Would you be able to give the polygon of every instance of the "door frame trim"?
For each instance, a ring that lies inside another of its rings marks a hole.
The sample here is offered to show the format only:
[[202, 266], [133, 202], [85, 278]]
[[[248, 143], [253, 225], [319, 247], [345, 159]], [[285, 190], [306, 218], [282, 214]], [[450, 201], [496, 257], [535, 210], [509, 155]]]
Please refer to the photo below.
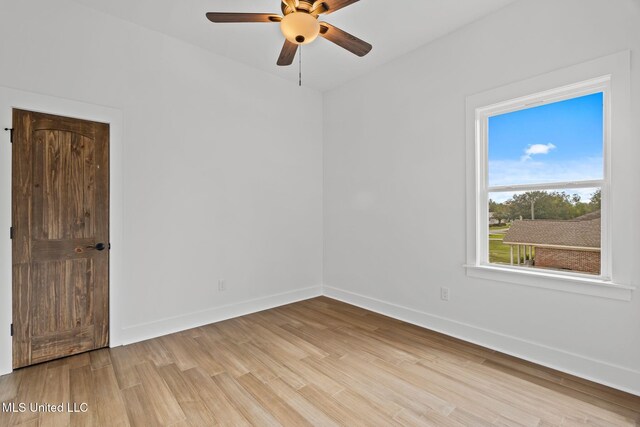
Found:
[[12, 182], [10, 133], [1, 129], [12, 127], [12, 112], [15, 108], [105, 123], [110, 124], [110, 242], [113, 248], [110, 253], [109, 282], [109, 347], [121, 346], [121, 310], [123, 299], [120, 292], [123, 287], [123, 231], [124, 225], [123, 146], [123, 113], [121, 109], [93, 104], [0, 86], [0, 376], [12, 372], [12, 340], [9, 332], [12, 321], [12, 247], [8, 229], [11, 225], [11, 188]]

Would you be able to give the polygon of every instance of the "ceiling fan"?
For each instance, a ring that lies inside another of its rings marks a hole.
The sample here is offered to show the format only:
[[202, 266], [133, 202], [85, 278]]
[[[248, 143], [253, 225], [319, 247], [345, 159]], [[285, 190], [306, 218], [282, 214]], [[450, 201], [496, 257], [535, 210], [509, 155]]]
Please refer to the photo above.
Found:
[[372, 45], [344, 31], [325, 22], [319, 22], [318, 17], [322, 14], [329, 14], [354, 3], [359, 0], [282, 0], [281, 8], [283, 16], [265, 13], [240, 13], [210, 12], [206, 14], [207, 18], [214, 23], [280, 23], [281, 30], [286, 39], [276, 65], [284, 66], [292, 64], [299, 45], [309, 44], [315, 40], [318, 35], [361, 57], [370, 52]]

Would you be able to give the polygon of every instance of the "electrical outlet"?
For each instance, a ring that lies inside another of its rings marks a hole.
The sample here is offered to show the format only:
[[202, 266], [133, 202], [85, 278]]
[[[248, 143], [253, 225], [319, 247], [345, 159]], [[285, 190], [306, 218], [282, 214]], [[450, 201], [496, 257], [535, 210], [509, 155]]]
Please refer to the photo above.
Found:
[[218, 291], [221, 292], [226, 290], [226, 285], [225, 280], [219, 280], [218, 283]]
[[449, 301], [450, 297], [450, 295], [449, 288], [443, 287], [441, 287], [441, 300], [445, 301]]

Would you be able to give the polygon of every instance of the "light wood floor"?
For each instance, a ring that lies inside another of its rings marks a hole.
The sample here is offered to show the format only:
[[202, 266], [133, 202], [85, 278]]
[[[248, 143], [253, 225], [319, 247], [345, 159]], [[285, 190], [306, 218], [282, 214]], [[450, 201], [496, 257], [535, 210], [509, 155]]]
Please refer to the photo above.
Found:
[[388, 318], [326, 298], [321, 297], [123, 347], [101, 350], [23, 369], [0, 378], [0, 401], [58, 403], [65, 402], [88, 403], [88, 413], [26, 413], [0, 414], [0, 425], [154, 426], [273, 425], [365, 425], [374, 426], [413, 425], [457, 426], [510, 425], [545, 426], [594, 425], [613, 426], [638, 425], [640, 418], [640, 398]]

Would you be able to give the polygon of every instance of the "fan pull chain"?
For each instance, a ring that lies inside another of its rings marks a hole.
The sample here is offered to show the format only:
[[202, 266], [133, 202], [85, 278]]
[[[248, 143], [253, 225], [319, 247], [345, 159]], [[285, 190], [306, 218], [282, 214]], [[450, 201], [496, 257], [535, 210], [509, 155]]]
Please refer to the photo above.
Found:
[[300, 45], [299, 50], [299, 85], [301, 88], [302, 82], [302, 45]]

